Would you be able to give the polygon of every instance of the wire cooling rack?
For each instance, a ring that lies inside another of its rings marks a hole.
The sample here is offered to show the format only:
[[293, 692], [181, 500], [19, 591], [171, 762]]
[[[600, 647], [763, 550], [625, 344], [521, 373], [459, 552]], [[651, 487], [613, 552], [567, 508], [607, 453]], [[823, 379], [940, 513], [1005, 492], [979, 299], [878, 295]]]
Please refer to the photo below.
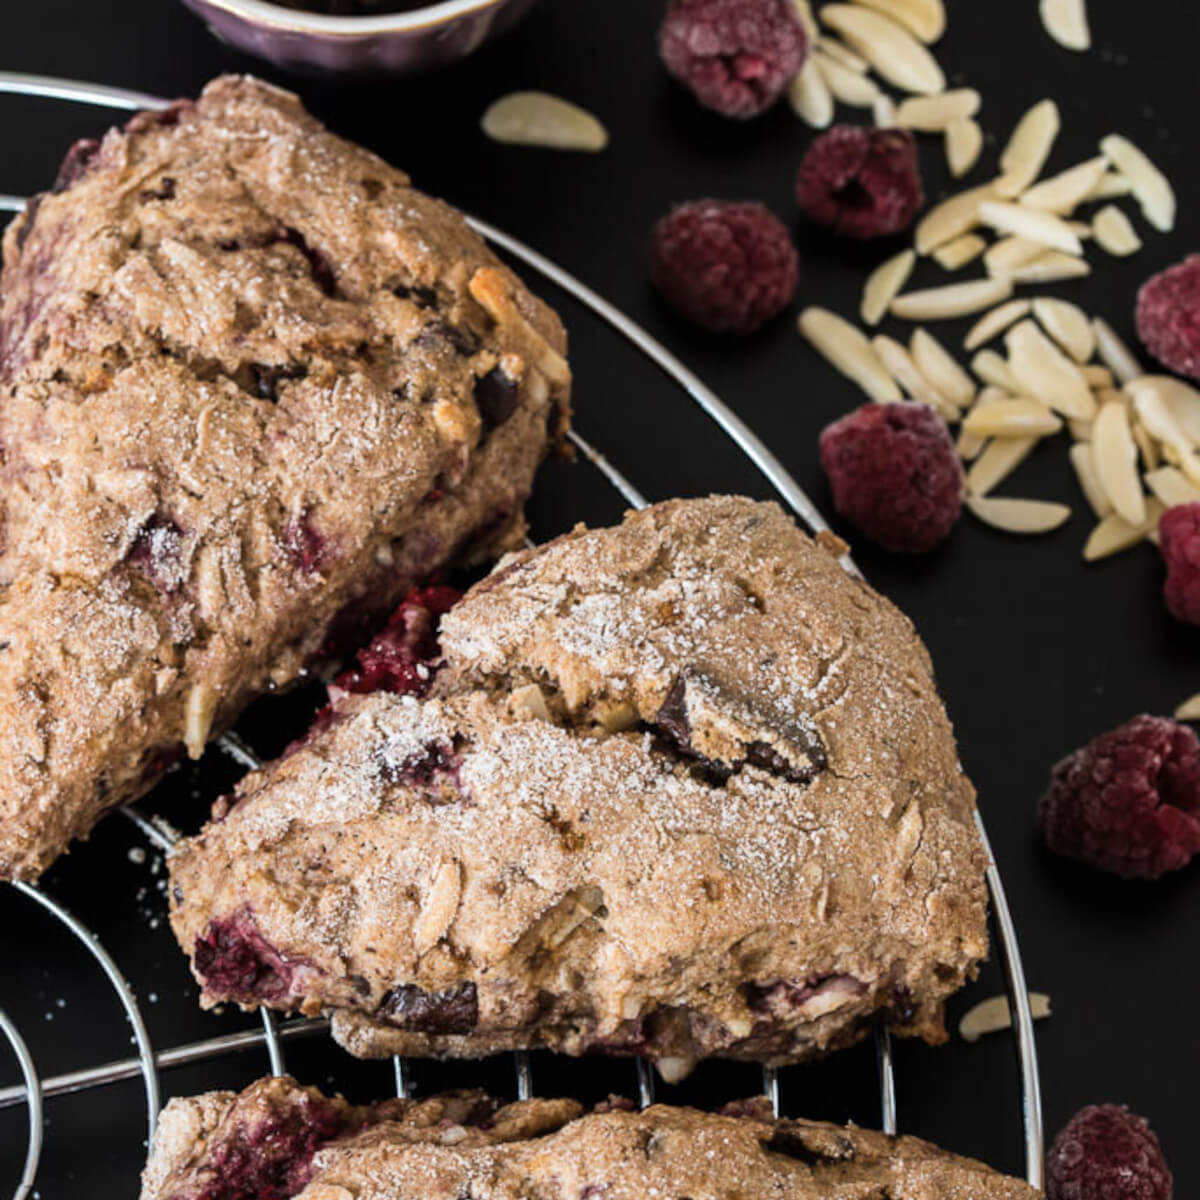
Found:
[[[261, 1011], [261, 1026], [163, 1049], [153, 1046], [138, 997], [113, 958], [87, 926], [39, 886], [15, 882], [12, 887], [63, 925], [91, 957], [115, 993], [131, 1026], [136, 1055], [44, 1079], [17, 1024], [0, 1007], [0, 1028], [15, 1057], [23, 1082], [0, 1090], [0, 1109], [24, 1104], [28, 1118], [28, 1144], [13, 1200], [24, 1200], [33, 1190], [41, 1157], [47, 1100], [140, 1076], [144, 1087], [148, 1137], [152, 1138], [160, 1106], [159, 1072], [254, 1048], [265, 1049], [271, 1074], [286, 1072], [285, 1047], [293, 1040], [326, 1032], [328, 1021], [303, 1019], [280, 1021], [268, 1010]], [[579, 280], [536, 251], [484, 221], [467, 216], [470, 225], [497, 248], [550, 281], [601, 319], [670, 377], [730, 439], [813, 534], [829, 528], [819, 510], [756, 434], [661, 343]], [[981, 816], [975, 818], [988, 858], [987, 878], [995, 933], [1005, 977], [1016, 1042], [1027, 1180], [1034, 1187], [1042, 1187], [1044, 1154], [1041, 1098], [1033, 1023], [1018, 942], [1005, 893]], [[46, 98], [130, 111], [165, 107], [165, 99], [129, 90], [41, 76], [0, 71], [0, 93]], [[885, 1023], [878, 1023], [875, 1034], [882, 1129], [889, 1134], [897, 1131], [896, 1095], [891, 1042]], [[581, 454], [633, 508], [646, 507], [643, 494], [581, 435], [573, 431], [570, 438]], [[135, 825], [152, 849], [168, 854], [177, 836], [167, 824], [130, 806], [118, 811]], [[233, 732], [219, 739], [219, 748], [247, 771], [261, 765], [258, 755]], [[513, 1053], [517, 1097], [526, 1099], [534, 1094], [532, 1065], [527, 1052]], [[654, 1075], [647, 1060], [636, 1059], [638, 1099], [644, 1107], [654, 1101]], [[773, 1068], [763, 1068], [763, 1090], [778, 1116], [780, 1108], [779, 1073]], [[395, 1091], [402, 1097], [411, 1092], [408, 1062], [394, 1058]], [[0, 211], [20, 212], [26, 203], [22, 197], [0, 194]], [[850, 575], [862, 576], [848, 554], [841, 563]]]

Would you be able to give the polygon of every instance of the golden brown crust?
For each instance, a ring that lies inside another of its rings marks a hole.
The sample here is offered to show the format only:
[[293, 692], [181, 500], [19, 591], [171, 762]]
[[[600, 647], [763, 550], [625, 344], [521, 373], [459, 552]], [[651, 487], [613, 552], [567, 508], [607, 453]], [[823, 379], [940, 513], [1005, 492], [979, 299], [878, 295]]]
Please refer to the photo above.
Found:
[[513, 545], [523, 531], [521, 510], [539, 459], [561, 436], [570, 394], [563, 328], [448, 207], [411, 189], [404, 174], [322, 129], [290, 94], [251, 79], [228, 77], [213, 82], [197, 102], [139, 117], [68, 160], [62, 189], [40, 198], [5, 234], [0, 310], [0, 524], [0, 878], [33, 878], [106, 808], [144, 792], [183, 745], [194, 755], [258, 693], [289, 684], [340, 637], [350, 614], [362, 624], [386, 612], [415, 580], [453, 560], [476, 559]]
[[242, 781], [232, 810], [173, 856], [172, 926], [206, 986], [205, 999], [334, 1012], [334, 1035], [355, 1054], [476, 1055], [526, 1046], [648, 1054], [672, 1078], [710, 1054], [783, 1064], [855, 1041], [881, 1013], [900, 1031], [942, 1038], [941, 1004], [986, 953], [984, 858], [973, 823], [973, 802], [923, 648], [906, 618], [845, 572], [774, 506], [720, 497], [658, 505], [611, 529], [578, 533], [504, 563], [443, 619], [444, 666], [428, 700], [376, 694], [341, 702], [336, 724], [293, 755]]

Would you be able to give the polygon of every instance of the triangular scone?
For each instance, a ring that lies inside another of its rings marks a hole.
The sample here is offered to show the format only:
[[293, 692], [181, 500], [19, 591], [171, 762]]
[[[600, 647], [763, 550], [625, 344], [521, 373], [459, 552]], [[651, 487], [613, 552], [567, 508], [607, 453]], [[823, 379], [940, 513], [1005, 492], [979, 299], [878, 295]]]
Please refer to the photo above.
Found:
[[257, 694], [282, 686], [383, 617], [415, 580], [443, 565], [512, 546], [536, 464], [561, 435], [570, 391], [562, 327], [448, 207], [413, 190], [402, 173], [325, 131], [290, 94], [248, 78], [221, 78], [196, 101], [147, 115], [71, 151], [54, 192], [38, 198], [6, 232], [0, 308], [0, 521], [0, 878], [33, 878], [106, 809], [141, 794], [185, 750], [194, 755]]
[[259, 1081], [239, 1094], [217, 1093], [171, 1101], [162, 1115], [143, 1178], [141, 1200], [390, 1200], [455, 1200], [483, 1195], [489, 1199], [640, 1200], [645, 1197], [739, 1197], [749, 1200], [1035, 1200], [1040, 1194], [1023, 1182], [919, 1140], [800, 1119], [772, 1119], [762, 1101], [742, 1102], [716, 1114], [658, 1104], [638, 1113], [621, 1101], [609, 1101], [587, 1114], [572, 1100], [528, 1100], [502, 1106], [476, 1093], [462, 1093], [355, 1109], [284, 1077]]
[[172, 861], [172, 924], [204, 987], [204, 1000], [334, 1013], [334, 1035], [355, 1054], [476, 1055], [519, 1046], [648, 1054], [671, 1079], [709, 1055], [788, 1063], [858, 1040], [881, 1013], [899, 1030], [941, 1040], [941, 1002], [970, 976], [986, 951], [984, 857], [974, 823], [973, 800], [924, 649], [908, 621], [770, 503], [717, 498], [669, 502], [629, 516], [619, 528], [577, 532], [507, 561], [441, 619], [443, 662], [427, 695], [339, 695], [306, 744], [244, 782], [203, 833], [182, 845]]

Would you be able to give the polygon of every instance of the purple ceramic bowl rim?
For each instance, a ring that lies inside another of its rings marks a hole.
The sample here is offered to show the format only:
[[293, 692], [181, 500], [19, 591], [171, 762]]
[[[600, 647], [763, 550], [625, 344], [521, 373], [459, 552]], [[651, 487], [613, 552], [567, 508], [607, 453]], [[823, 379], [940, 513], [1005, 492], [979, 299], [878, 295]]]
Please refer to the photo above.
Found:
[[469, 14], [506, 6], [511, 0], [446, 0], [411, 11], [373, 16], [333, 16], [289, 8], [264, 0], [200, 0], [207, 9], [219, 11], [255, 24], [283, 32], [317, 34], [327, 37], [359, 38], [387, 34], [418, 32], [447, 24]]

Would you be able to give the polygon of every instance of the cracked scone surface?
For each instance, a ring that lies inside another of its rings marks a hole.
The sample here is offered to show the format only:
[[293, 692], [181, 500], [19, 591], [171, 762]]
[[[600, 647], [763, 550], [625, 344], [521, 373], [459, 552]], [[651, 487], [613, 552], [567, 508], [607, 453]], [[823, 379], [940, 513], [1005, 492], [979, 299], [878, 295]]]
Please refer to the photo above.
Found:
[[425, 697], [376, 694], [336, 698], [329, 724], [293, 754], [247, 778], [211, 824], [172, 857], [172, 923], [211, 1004], [228, 1001], [334, 1015], [334, 1036], [356, 1055], [477, 1055], [515, 1047], [649, 1054], [670, 1079], [708, 1055], [789, 1063], [859, 1039], [882, 1012], [897, 1030], [942, 1039], [941, 1004], [986, 954], [984, 856], [974, 827], [973, 799], [924, 649], [909, 622], [771, 504], [717, 497], [655, 505], [611, 529], [575, 533], [507, 560], [441, 619], [442, 662]]
[[194, 755], [258, 693], [291, 683], [303, 669], [361, 635], [419, 578], [449, 562], [478, 559], [520, 541], [523, 505], [537, 463], [561, 435], [570, 393], [563, 328], [448, 207], [410, 188], [406, 175], [321, 128], [291, 95], [247, 77], [214, 81], [198, 100], [146, 115], [70, 151], [54, 191], [36, 199], [4, 234], [0, 346], [0, 878], [33, 878], [105, 809], [145, 791], [184, 749]]
[[[803, 1120], [772, 1119], [762, 1101], [737, 1104], [718, 1114], [660, 1105], [638, 1112], [616, 1100], [585, 1114], [575, 1101], [526, 1100], [502, 1107], [478, 1094], [462, 1093], [419, 1101], [391, 1101], [372, 1109], [353, 1109], [283, 1077], [257, 1082], [241, 1094], [221, 1093], [170, 1102], [163, 1114], [144, 1176], [141, 1200], [259, 1200], [300, 1195], [305, 1200], [505, 1200], [643, 1200], [647, 1196], [782, 1198], [797, 1200], [1034, 1200], [1041, 1194], [1020, 1181], [916, 1139]], [[326, 1112], [337, 1112], [338, 1122], [315, 1125]]]

